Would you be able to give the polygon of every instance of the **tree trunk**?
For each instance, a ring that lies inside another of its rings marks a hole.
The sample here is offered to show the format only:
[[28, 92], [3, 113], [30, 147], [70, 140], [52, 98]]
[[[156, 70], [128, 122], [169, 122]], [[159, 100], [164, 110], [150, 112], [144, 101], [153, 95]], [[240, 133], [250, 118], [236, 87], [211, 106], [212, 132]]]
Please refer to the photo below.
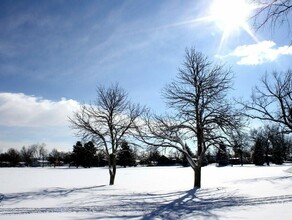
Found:
[[114, 185], [115, 177], [115, 173], [111, 172], [110, 173], [110, 181], [109, 185]]
[[194, 182], [194, 188], [201, 188], [201, 166], [199, 165], [195, 167], [194, 173], [195, 177]]
[[[203, 150], [204, 144], [204, 140], [203, 142], [204, 137], [202, 127], [201, 128], [202, 123], [198, 117], [197, 122], [197, 130], [198, 128], [197, 135], [197, 148], [198, 146], [197, 153], [197, 163], [195, 167], [195, 173], [194, 188], [201, 188], [201, 169], [203, 158], [204, 158], [205, 150]], [[199, 115], [199, 109], [197, 106], [197, 115]]]
[[109, 185], [114, 185], [115, 178], [116, 172], [116, 160], [115, 156], [112, 156], [110, 163], [111, 163], [113, 164], [109, 165], [110, 181]]

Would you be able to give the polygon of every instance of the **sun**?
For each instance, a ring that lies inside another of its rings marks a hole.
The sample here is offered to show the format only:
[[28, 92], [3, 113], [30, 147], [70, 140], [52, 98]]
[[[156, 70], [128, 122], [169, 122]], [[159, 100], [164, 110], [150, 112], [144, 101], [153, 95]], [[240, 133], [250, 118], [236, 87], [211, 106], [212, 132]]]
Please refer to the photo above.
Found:
[[252, 38], [256, 39], [255, 35], [252, 32], [248, 22], [251, 16], [254, 9], [255, 9], [254, 5], [250, 3], [245, 0], [214, 0], [210, 6], [207, 18], [210, 22], [214, 23], [223, 32], [222, 35], [220, 44], [219, 49], [220, 50], [224, 42], [231, 35], [235, 32], [239, 30], [243, 30], [247, 32]]
[[210, 9], [210, 14], [211, 18], [218, 26], [221, 29], [225, 32], [231, 32], [240, 27], [242, 27], [246, 24], [251, 12], [251, 6], [244, 0], [215, 0], [211, 6]]

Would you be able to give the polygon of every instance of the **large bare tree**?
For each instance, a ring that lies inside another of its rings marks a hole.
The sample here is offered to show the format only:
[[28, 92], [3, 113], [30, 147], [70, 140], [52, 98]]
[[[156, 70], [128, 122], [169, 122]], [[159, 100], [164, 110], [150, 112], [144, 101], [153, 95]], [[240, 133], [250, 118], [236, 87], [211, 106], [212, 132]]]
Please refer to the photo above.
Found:
[[97, 145], [103, 147], [108, 160], [110, 179], [109, 185], [114, 185], [116, 170], [116, 159], [118, 147], [119, 147], [123, 140], [130, 136], [134, 128], [135, 122], [144, 110], [138, 105], [134, 105], [129, 102], [127, 94], [120, 86], [116, 84], [108, 88], [101, 86], [97, 87], [97, 96], [95, 102], [92, 104], [86, 105], [82, 105], [80, 110], [76, 112], [70, 120], [73, 128], [76, 129], [79, 135], [84, 138], [93, 140]]
[[281, 126], [284, 132], [292, 133], [292, 71], [289, 70], [285, 72], [272, 72], [272, 78], [270, 78], [267, 73], [261, 80], [261, 85], [254, 88], [252, 96], [251, 102], [247, 103], [241, 103], [245, 109], [245, 114], [249, 117], [253, 119], [258, 119], [262, 121], [271, 122], [275, 123]]
[[[201, 188], [201, 169], [203, 160], [207, 149], [211, 146], [217, 146], [223, 142], [227, 142], [229, 133], [238, 128], [240, 120], [232, 105], [227, 101], [227, 93], [231, 86], [232, 77], [230, 69], [225, 69], [223, 65], [216, 65], [209, 61], [207, 57], [193, 48], [186, 50], [184, 62], [178, 73], [177, 79], [164, 88], [163, 94], [171, 110], [168, 116], [158, 116], [148, 113], [144, 118], [144, 125], [140, 130], [140, 139], [150, 145], [158, 147], [171, 147], [177, 149], [185, 155], [195, 173], [194, 187]], [[196, 158], [191, 157], [188, 147], [193, 149], [196, 154]]]

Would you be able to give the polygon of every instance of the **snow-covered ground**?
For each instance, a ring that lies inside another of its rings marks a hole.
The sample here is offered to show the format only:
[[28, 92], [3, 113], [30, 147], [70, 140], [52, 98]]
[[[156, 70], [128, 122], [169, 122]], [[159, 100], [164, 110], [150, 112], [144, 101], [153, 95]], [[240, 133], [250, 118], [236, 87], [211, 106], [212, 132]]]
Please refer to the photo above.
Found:
[[292, 164], [282, 166], [259, 167], [251, 166], [216, 167], [211, 165], [203, 168], [202, 175], [202, 188], [197, 190], [192, 189], [193, 181], [193, 173], [191, 168], [173, 167], [152, 167], [120, 168], [117, 173], [115, 186], [108, 186], [109, 177], [107, 168], [78, 169], [60, 168], [0, 168], [0, 220], [54, 219], [71, 220], [84, 219], [88, 220], [103, 219], [230, 219], [291, 219], [292, 213]]

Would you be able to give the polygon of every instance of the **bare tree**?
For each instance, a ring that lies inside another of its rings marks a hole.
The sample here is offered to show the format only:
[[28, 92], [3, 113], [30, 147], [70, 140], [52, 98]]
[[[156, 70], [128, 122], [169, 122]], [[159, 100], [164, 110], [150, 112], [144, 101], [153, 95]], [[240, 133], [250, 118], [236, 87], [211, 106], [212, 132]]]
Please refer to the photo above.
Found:
[[256, 86], [253, 91], [252, 97], [252, 101], [248, 103], [241, 102], [245, 109], [245, 115], [253, 119], [257, 119], [268, 122], [272, 122], [277, 124], [281, 126], [284, 132], [288, 133], [292, 133], [292, 72], [290, 69], [286, 72], [277, 73], [279, 72], [273, 72], [271, 81], [267, 74], [261, 79], [261, 86]]
[[29, 146], [32, 150], [34, 155], [33, 155], [35, 159], [39, 159], [44, 161], [46, 158], [48, 154], [48, 152], [46, 148], [45, 149], [46, 144], [44, 143], [40, 144], [34, 144], [30, 146]]
[[116, 84], [108, 88], [101, 86], [97, 87], [97, 97], [94, 103], [95, 104], [83, 105], [79, 111], [75, 112], [74, 116], [70, 119], [73, 129], [77, 130], [79, 135], [84, 138], [93, 140], [97, 145], [104, 148], [108, 160], [110, 179], [110, 185], [114, 184], [116, 172], [116, 159], [118, 147], [125, 138], [129, 136], [134, 128], [135, 122], [144, 110], [138, 105], [131, 104], [128, 100], [126, 92]]
[[292, 1], [290, 0], [252, 0], [252, 2], [256, 5], [257, 9], [255, 14], [253, 18], [256, 26], [258, 29], [261, 28], [266, 25], [270, 25], [273, 27], [284, 24], [285, 22], [289, 27], [289, 16], [291, 12], [292, 8]]
[[27, 149], [24, 145], [20, 151], [20, 153], [22, 161], [24, 161], [26, 166], [31, 166], [33, 161], [35, 150], [36, 149], [32, 146], [27, 147]]
[[[149, 113], [144, 117], [144, 128], [140, 130], [140, 139], [150, 145], [160, 147], [171, 147], [177, 149], [185, 155], [195, 173], [194, 187], [201, 187], [201, 169], [203, 160], [207, 149], [211, 146], [218, 146], [220, 143], [228, 141], [228, 133], [239, 126], [239, 115], [235, 112], [233, 107], [226, 99], [227, 92], [230, 88], [232, 79], [230, 70], [226, 70], [223, 65], [216, 65], [209, 61], [206, 56], [192, 48], [186, 51], [185, 59], [176, 80], [165, 87], [163, 94], [166, 99], [169, 106], [172, 110], [171, 116], [156, 116]], [[196, 151], [196, 158], [192, 158], [187, 149], [189, 147], [194, 147]]]

